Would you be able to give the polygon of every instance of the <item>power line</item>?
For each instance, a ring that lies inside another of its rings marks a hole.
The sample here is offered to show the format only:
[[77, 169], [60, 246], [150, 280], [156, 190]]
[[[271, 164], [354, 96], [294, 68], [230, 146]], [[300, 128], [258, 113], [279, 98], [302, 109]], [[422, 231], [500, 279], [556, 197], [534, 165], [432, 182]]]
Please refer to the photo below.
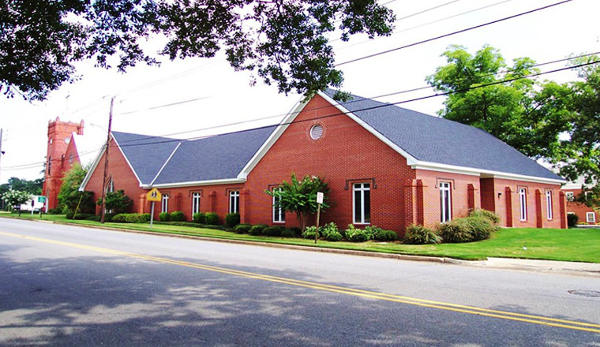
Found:
[[[523, 79], [527, 79], [544, 75], [596, 64], [600, 62], [600, 60], [596, 61], [575, 65], [542, 72], [533, 73], [526, 75], [483, 84], [459, 90], [433, 94], [391, 103], [386, 103], [375, 108], [385, 107], [417, 101], [464, 92], [489, 86], [501, 84]], [[137, 143], [134, 142], [145, 141], [152, 138], [162, 138], [169, 136], [214, 129], [244, 124], [261, 120], [283, 116], [291, 114], [291, 113], [277, 115], [264, 117], [197, 129], [181, 132], [156, 136], [151, 136], [141, 139], [128, 141], [120, 144], [120, 147], [134, 146], [161, 143], [176, 142], [186, 140], [195, 140], [203, 137], [194, 137], [179, 139], [168, 138], [160, 141]], [[395, 95], [403, 94], [415, 91], [434, 88], [430, 86], [423, 86], [415, 88], [379, 95], [368, 98], [356, 98], [345, 103], [345, 104]], [[559, 59], [532, 65], [532, 66], [542, 66], [589, 56], [600, 54], [600, 51], [566, 58]], [[2, 169], [10, 169], [33, 168], [42, 165], [46, 161], [5, 167]], [[279, 125], [287, 125], [300, 122], [302, 121], [293, 121], [286, 123], [276, 123], [259, 127], [244, 129], [236, 132], [241, 132], [262, 129]], [[322, 106], [303, 110], [300, 112], [310, 111], [326, 108], [343, 104], [338, 102], [332, 105]], [[347, 114], [345, 113], [335, 113], [337, 114], [323, 116], [309, 119], [312, 120]], [[79, 157], [96, 152], [105, 146], [102, 146], [93, 151], [84, 152], [79, 154]], [[353, 112], [373, 109], [371, 108], [354, 110]], [[508, 69], [503, 73], [514, 71], [514, 69]], [[481, 76], [490, 76], [496, 74], [487, 74]], [[59, 161], [62, 159], [53, 159], [50, 161]], [[223, 134], [211, 135], [218, 136]], [[299, 112], [293, 112], [298, 114]]]
[[206, 99], [211, 98], [207, 96], [202, 96], [204, 97], [198, 97], [190, 99], [179, 101], [174, 102], [166, 104], [158, 105], [143, 109], [134, 110], [126, 112], [120, 113], [120, 115], [124, 115], [142, 112], [143, 111], [148, 111], [162, 108], [174, 106], [188, 103]]
[[481, 24], [469, 27], [452, 32], [408, 44], [398, 47], [367, 55], [342, 62], [335, 65], [336, 67], [355, 62], [371, 58], [396, 51], [404, 49], [448, 37], [494, 24], [512, 19], [529, 14], [553, 7], [573, 1], [571, 0], [565, 0], [560, 2], [559, 2], [534, 9], [527, 11]]

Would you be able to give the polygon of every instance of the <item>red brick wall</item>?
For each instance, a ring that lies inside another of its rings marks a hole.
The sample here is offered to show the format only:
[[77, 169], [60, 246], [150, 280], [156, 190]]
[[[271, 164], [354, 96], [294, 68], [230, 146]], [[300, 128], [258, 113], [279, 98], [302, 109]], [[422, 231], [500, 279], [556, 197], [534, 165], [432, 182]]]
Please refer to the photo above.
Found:
[[[330, 188], [329, 198], [332, 202], [332, 207], [324, 212], [321, 219], [323, 223], [334, 221], [338, 226], [343, 227], [352, 222], [352, 183], [364, 182], [371, 183], [371, 224], [397, 231], [404, 230], [404, 185], [407, 179], [414, 179], [414, 171], [407, 166], [404, 158], [347, 116], [338, 116], [314, 120], [310, 120], [316, 117], [340, 113], [320, 96], [315, 96], [295, 119], [300, 123], [291, 124], [249, 175], [246, 186], [248, 190], [249, 206], [252, 213], [248, 221], [254, 224], [259, 223], [272, 224], [272, 198], [263, 192], [288, 179], [293, 171], [300, 178], [306, 175], [316, 175], [325, 179]], [[323, 126], [323, 136], [317, 140], [311, 140], [309, 133], [310, 128], [317, 123]], [[287, 214], [285, 225], [292, 226], [298, 225], [294, 215]]]
[[[574, 201], [567, 201], [567, 212], [575, 213], [578, 217], [578, 223], [598, 224], [600, 222], [598, 219], [600, 216], [600, 214], [596, 212], [592, 208], [585, 205], [585, 204]], [[595, 218], [596, 222], [594, 223], [588, 223], [585, 215], [589, 212], [593, 212], [595, 214]], [[583, 191], [580, 189], [564, 189], [561, 191], [565, 192], [570, 192], [574, 193], [575, 199]]]
[[[133, 172], [129, 166], [121, 152], [116, 146], [112, 140], [109, 149], [109, 160], [107, 180], [112, 177], [115, 191], [123, 190], [126, 195], [133, 200], [132, 212], [142, 212], [143, 207], [140, 203], [140, 197], [147, 191], [139, 187], [139, 183]], [[94, 192], [94, 201], [101, 197], [105, 157], [104, 153], [84, 190]], [[96, 214], [100, 214], [100, 207], [97, 205]]]
[[423, 194], [424, 226], [433, 227], [440, 223], [441, 219], [441, 200], [438, 185], [440, 181], [451, 183], [451, 191], [452, 219], [467, 216], [469, 212], [469, 184], [473, 185], [475, 197], [474, 200], [475, 204], [474, 208], [480, 208], [479, 176], [457, 174], [433, 171], [425, 170], [416, 170], [416, 174], [417, 178], [422, 180], [423, 184]]
[[[561, 228], [560, 189], [560, 184], [546, 184], [493, 178], [493, 196], [495, 208], [494, 212], [500, 216], [502, 226], [511, 226], [511, 222], [513, 227], [537, 227], [540, 220], [536, 211], [541, 209], [541, 221], [542, 227], [553, 228]], [[527, 191], [527, 218], [524, 222], [520, 220], [520, 211], [519, 188], [525, 187]], [[546, 206], [546, 197], [545, 195], [547, 190], [552, 190], [553, 218], [548, 221]], [[509, 187], [511, 192], [510, 197], [512, 217], [511, 221], [507, 220], [508, 215], [506, 208], [507, 204], [506, 187]], [[541, 206], [536, 206], [536, 190], [540, 190]], [[490, 196], [486, 196], [481, 200], [487, 200]], [[486, 195], [490, 193], [486, 188]], [[501, 193], [499, 197], [498, 193]], [[566, 216], [561, 217], [566, 218]]]

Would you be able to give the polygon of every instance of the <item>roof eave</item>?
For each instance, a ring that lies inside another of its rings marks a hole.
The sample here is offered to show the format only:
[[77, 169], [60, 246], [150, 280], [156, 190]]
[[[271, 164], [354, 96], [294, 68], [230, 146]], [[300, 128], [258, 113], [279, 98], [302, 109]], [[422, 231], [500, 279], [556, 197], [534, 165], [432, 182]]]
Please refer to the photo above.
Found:
[[152, 184], [141, 185], [141, 188], [145, 189], [156, 188], [173, 188], [195, 186], [217, 185], [230, 184], [239, 184], [247, 182], [245, 178], [227, 178], [225, 179], [206, 180], [196, 181], [176, 182], [172, 183]]

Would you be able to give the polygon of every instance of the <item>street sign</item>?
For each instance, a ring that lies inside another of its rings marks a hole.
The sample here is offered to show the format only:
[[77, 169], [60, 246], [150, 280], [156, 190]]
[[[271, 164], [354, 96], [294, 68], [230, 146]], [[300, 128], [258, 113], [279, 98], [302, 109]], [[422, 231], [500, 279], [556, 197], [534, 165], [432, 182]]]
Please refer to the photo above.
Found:
[[46, 197], [44, 196], [38, 196], [37, 198], [38, 202], [43, 203], [47, 202], [46, 201]]
[[153, 202], [160, 202], [162, 197], [162, 195], [158, 190], [157, 188], [154, 188], [148, 192], [146, 196], [147, 200]]
[[324, 193], [322, 192], [317, 192], [316, 201], [318, 204], [322, 204], [324, 199]]

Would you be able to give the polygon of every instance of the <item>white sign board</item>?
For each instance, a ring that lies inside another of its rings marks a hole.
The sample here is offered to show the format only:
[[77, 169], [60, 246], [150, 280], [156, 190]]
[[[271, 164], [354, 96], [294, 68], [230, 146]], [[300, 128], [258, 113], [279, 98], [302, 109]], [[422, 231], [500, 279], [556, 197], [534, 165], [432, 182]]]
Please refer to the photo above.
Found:
[[316, 200], [318, 204], [322, 204], [324, 199], [324, 193], [322, 192], [317, 192]]

